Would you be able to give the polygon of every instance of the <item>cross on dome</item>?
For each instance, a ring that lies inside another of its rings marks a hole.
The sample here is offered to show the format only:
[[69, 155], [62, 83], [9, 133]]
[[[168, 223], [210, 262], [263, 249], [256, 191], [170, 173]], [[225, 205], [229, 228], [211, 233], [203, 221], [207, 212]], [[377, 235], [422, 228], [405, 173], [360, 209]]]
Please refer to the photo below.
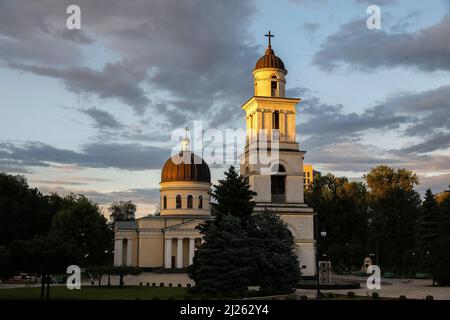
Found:
[[268, 46], [271, 47], [271, 38], [275, 37], [274, 36], [273, 33], [272, 35], [270, 29], [268, 33], [269, 34], [265, 34], [265, 37], [268, 37]]

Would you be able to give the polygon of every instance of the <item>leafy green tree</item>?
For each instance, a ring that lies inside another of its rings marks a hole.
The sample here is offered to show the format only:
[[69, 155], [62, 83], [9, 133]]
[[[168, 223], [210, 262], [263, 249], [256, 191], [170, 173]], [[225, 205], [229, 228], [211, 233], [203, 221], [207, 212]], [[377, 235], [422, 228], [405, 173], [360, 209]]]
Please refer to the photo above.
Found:
[[0, 245], [8, 246], [13, 241], [20, 239], [24, 240], [32, 238], [36, 235], [43, 235], [48, 231], [53, 216], [56, 214], [57, 210], [48, 203], [47, 198], [42, 195], [38, 190], [29, 188], [27, 181], [23, 176], [15, 176], [0, 172]]
[[416, 223], [420, 206], [420, 197], [414, 188], [418, 183], [418, 179], [416, 175], [410, 171], [403, 169], [396, 169], [384, 165], [373, 168], [365, 177], [369, 189], [368, 200], [370, 209], [369, 216], [369, 245], [371, 249], [378, 252], [379, 256], [379, 263], [381, 267], [402, 270], [406, 268], [415, 267], [405, 263], [407, 259], [404, 253], [414, 247], [416, 231], [415, 232]]
[[211, 195], [217, 202], [214, 212], [219, 216], [229, 214], [244, 218], [248, 218], [252, 214], [255, 203], [252, 199], [256, 194], [254, 191], [250, 190], [250, 186], [247, 178], [244, 176], [238, 174], [232, 165], [226, 173], [225, 171], [225, 179], [219, 180], [217, 185], [215, 185]]
[[0, 246], [0, 279], [7, 279], [14, 275], [14, 272], [12, 263], [10, 255], [8, 248], [4, 246]]
[[94, 265], [102, 265], [110, 262], [112, 256], [113, 234], [112, 230], [108, 227], [106, 218], [100, 212], [98, 205], [89, 200], [83, 195], [72, 195], [65, 197], [66, 204], [63, 209], [54, 216], [49, 233], [50, 236], [56, 237], [65, 241], [75, 243], [83, 253], [83, 258], [75, 263], [81, 266]]
[[295, 253], [295, 245], [293, 236], [279, 216], [271, 212], [267, 211], [259, 214], [253, 215], [246, 228], [250, 239], [252, 254], [251, 268], [252, 274], [250, 276], [252, 282], [259, 285], [261, 293], [268, 295], [291, 293], [298, 283], [301, 274], [299, 266], [299, 262]]
[[347, 178], [343, 177], [337, 177], [331, 174], [323, 176], [319, 176], [315, 178], [312, 186], [305, 192], [305, 202], [318, 213], [319, 224], [319, 228], [327, 230], [327, 237], [320, 240], [320, 255], [325, 254], [338, 269], [343, 269], [348, 270], [353, 266], [361, 266], [366, 253], [368, 208], [366, 199], [367, 193], [365, 185], [360, 182], [349, 182]]
[[114, 202], [108, 209], [108, 210], [110, 214], [110, 218], [113, 224], [117, 221], [135, 221], [136, 205], [131, 202], [133, 201], [120, 201], [118, 202]]
[[195, 292], [199, 294], [203, 294], [214, 297], [221, 296], [241, 296], [246, 293], [249, 283], [249, 266], [251, 262], [249, 257], [251, 253], [248, 236], [246, 231], [243, 227], [241, 219], [230, 214], [225, 214], [214, 221], [207, 221], [199, 226], [200, 231], [204, 236], [205, 241], [197, 251], [194, 257], [193, 263], [188, 269], [188, 274], [195, 282]]
[[15, 266], [22, 271], [32, 273], [37, 273], [41, 275], [41, 299], [44, 298], [45, 286], [47, 286], [46, 295], [48, 300], [50, 296], [50, 291], [51, 275], [58, 273], [65, 273], [69, 265], [76, 264], [82, 257], [82, 252], [79, 247], [75, 242], [59, 238], [55, 235], [43, 236], [40, 235], [28, 240], [18, 240], [11, 244], [11, 253]]

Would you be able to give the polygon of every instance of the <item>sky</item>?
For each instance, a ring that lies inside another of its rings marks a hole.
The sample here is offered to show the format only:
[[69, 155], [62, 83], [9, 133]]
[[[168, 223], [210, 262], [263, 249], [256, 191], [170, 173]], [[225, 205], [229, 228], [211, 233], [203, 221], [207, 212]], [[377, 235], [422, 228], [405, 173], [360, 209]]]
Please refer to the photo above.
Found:
[[[204, 130], [244, 129], [244, 112], [239, 107], [253, 95], [252, 70], [268, 44], [264, 36], [269, 30], [275, 35], [271, 46], [287, 67], [287, 96], [302, 98], [297, 108], [297, 136], [302, 150], [306, 150], [305, 162], [313, 164], [318, 171], [356, 179], [380, 163], [417, 172], [421, 182], [417, 190], [422, 192], [428, 187], [437, 193], [450, 185], [450, 0], [386, 0], [283, 0], [279, 1], [245, 0], [135, 0], [130, 2], [118, 0], [0, 0], [0, 171], [24, 175], [32, 187], [37, 187], [44, 193], [83, 193], [106, 208], [112, 201], [133, 200], [138, 206], [138, 216], [153, 212], [159, 198], [160, 169], [179, 143], [172, 133], [201, 120]], [[68, 5], [77, 4], [81, 10], [81, 30], [69, 30], [66, 25]], [[378, 5], [381, 11], [381, 29], [369, 30], [366, 25], [368, 5]], [[225, 166], [211, 166], [213, 182], [222, 177]]]

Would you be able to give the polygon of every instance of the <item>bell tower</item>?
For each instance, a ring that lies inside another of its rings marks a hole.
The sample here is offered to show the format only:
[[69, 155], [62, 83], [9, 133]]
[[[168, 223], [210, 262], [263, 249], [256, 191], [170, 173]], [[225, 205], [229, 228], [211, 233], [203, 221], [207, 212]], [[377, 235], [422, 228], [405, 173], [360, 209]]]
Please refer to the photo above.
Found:
[[253, 199], [256, 203], [255, 212], [261, 212], [267, 210], [279, 214], [287, 225], [294, 237], [303, 275], [314, 275], [315, 270], [314, 239], [314, 211], [304, 203], [304, 184], [303, 161], [305, 152], [300, 150], [299, 145], [296, 140], [296, 106], [302, 99], [286, 97], [285, 92], [286, 76], [288, 72], [282, 60], [275, 55], [271, 42], [273, 35], [270, 31], [265, 36], [269, 38], [267, 48], [264, 55], [257, 62], [253, 70], [254, 86], [254, 95], [242, 107], [245, 113], [246, 121], [246, 143], [240, 166], [241, 173], [248, 177], [251, 188], [258, 195]]

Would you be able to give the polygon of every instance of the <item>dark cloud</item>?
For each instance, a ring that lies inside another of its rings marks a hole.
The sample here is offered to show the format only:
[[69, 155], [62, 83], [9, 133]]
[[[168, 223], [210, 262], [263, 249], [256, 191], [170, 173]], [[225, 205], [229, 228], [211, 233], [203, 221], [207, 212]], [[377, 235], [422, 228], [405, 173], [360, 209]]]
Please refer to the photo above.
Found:
[[160, 169], [164, 162], [170, 155], [170, 150], [133, 143], [128, 144], [108, 143], [92, 143], [83, 145], [80, 152], [64, 149], [59, 149], [44, 143], [36, 142], [29, 142], [22, 145], [14, 145], [10, 143], [0, 143], [0, 161], [7, 161], [18, 166], [49, 166], [49, 163], [68, 164], [82, 167], [101, 168], [114, 168], [128, 170], [137, 170]]
[[94, 127], [102, 130], [107, 129], [119, 129], [123, 127], [123, 125], [118, 121], [117, 121], [115, 117], [109, 113], [103, 110], [93, 107], [85, 109], [80, 109], [80, 111], [90, 117], [94, 122]]
[[93, 93], [102, 98], [117, 98], [127, 105], [131, 106], [137, 114], [143, 114], [145, 107], [150, 100], [145, 96], [144, 91], [138, 84], [145, 78], [145, 70], [133, 63], [122, 62], [113, 64], [107, 63], [101, 71], [94, 70], [90, 68], [83, 67], [58, 68], [50, 66], [42, 66], [18, 63], [10, 63], [9, 67], [43, 76], [61, 79], [69, 90], [76, 93], [87, 94]]
[[[257, 10], [254, 1], [231, 0], [219, 3], [212, 1], [197, 1], [137, 0], [127, 4], [120, 0], [76, 1], [81, 8], [82, 30], [65, 30], [65, 9], [73, 1], [65, 0], [45, 0], [41, 3], [17, 0], [13, 6], [4, 1], [0, 1], [0, 11], [5, 19], [0, 25], [0, 39], [9, 39], [26, 47], [20, 50], [10, 43], [5, 44], [10, 53], [0, 57], [8, 65], [30, 72], [63, 80], [68, 89], [77, 93], [94, 94], [101, 98], [116, 98], [125, 104], [132, 106], [137, 114], [142, 115], [146, 107], [153, 108], [158, 102], [174, 107], [160, 110], [159, 115], [165, 116], [172, 126], [182, 123], [186, 117], [201, 114], [206, 121], [218, 121], [221, 115], [215, 114], [214, 109], [218, 103], [236, 106], [246, 99], [251, 91], [251, 69], [258, 57], [258, 47], [249, 45], [254, 41], [248, 31], [248, 21]], [[99, 70], [84, 66], [85, 60], [81, 48], [93, 40], [104, 46], [117, 58]], [[64, 55], [66, 50], [70, 51], [66, 59], [54, 59], [54, 52]], [[44, 38], [43, 46], [37, 41], [31, 42], [34, 46], [29, 46], [27, 41]], [[22, 24], [23, 19], [28, 17], [33, 21]], [[66, 66], [69, 61], [76, 66]]]
[[313, 62], [323, 70], [330, 71], [343, 64], [351, 65], [352, 68], [359, 68], [363, 70], [371, 70], [382, 67], [386, 68], [400, 66], [414, 67], [425, 71], [450, 70], [450, 14], [447, 14], [439, 23], [424, 29], [411, 33], [389, 33], [384, 30], [368, 30], [365, 19], [353, 21], [343, 25], [340, 30], [328, 37], [313, 58]]
[[[313, 97], [314, 92], [305, 88], [295, 88], [291, 91], [305, 97], [300, 105], [301, 121], [298, 126], [301, 148], [308, 151], [306, 155], [306, 161], [314, 163], [327, 170], [334, 171], [343, 171], [364, 172], [379, 164], [386, 164], [397, 167], [401, 167], [420, 172], [444, 172], [450, 170], [450, 156], [435, 152], [449, 150], [450, 144], [450, 86], [444, 86], [436, 89], [420, 92], [409, 92], [396, 94], [360, 113], [346, 113], [342, 105], [330, 105], [322, 103], [318, 98]], [[414, 138], [417, 142], [398, 149], [390, 149], [388, 144], [383, 148], [373, 146], [364, 140], [364, 135], [368, 132], [382, 134], [395, 130], [399, 136]]]
[[303, 145], [306, 149], [341, 141], [355, 141], [359, 140], [362, 134], [369, 130], [375, 130], [398, 129], [400, 125], [408, 120], [408, 116], [399, 114], [395, 114], [390, 110], [382, 106], [378, 106], [366, 109], [363, 113], [344, 113], [342, 105], [330, 105], [322, 103], [318, 98], [310, 97], [302, 101], [301, 106], [301, 112], [305, 121], [299, 124], [299, 135], [304, 138]]
[[305, 96], [304, 100], [300, 103], [302, 117], [302, 121], [299, 125], [299, 136], [303, 138], [303, 146], [307, 149], [315, 148], [338, 142], [355, 142], [360, 141], [362, 135], [370, 130], [381, 133], [395, 130], [401, 136], [418, 138], [419, 142], [404, 148], [402, 152], [414, 153], [448, 149], [450, 138], [450, 86], [444, 86], [436, 89], [419, 92], [411, 92], [399, 93], [373, 106], [366, 109], [361, 113], [345, 113], [342, 105], [330, 105], [322, 103], [319, 99], [313, 96], [313, 92], [305, 88], [296, 88], [291, 90], [293, 94]]
[[408, 153], [425, 153], [441, 149], [448, 149], [450, 146], [450, 133], [446, 133], [448, 134], [440, 134], [429, 139], [425, 141], [403, 149], [401, 150]]

